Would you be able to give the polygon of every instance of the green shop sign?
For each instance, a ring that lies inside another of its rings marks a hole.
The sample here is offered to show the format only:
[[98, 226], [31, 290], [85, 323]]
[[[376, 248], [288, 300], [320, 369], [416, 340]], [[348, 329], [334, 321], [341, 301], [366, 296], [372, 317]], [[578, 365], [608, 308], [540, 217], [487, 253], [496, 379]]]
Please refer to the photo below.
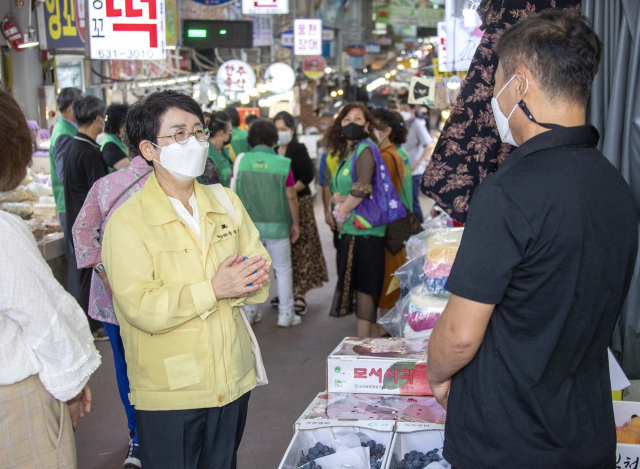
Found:
[[387, 24], [406, 25], [412, 25], [430, 27], [437, 27], [437, 23], [445, 20], [445, 10], [442, 8], [438, 9], [428, 8], [418, 8], [398, 6], [385, 6], [376, 8], [376, 22]]

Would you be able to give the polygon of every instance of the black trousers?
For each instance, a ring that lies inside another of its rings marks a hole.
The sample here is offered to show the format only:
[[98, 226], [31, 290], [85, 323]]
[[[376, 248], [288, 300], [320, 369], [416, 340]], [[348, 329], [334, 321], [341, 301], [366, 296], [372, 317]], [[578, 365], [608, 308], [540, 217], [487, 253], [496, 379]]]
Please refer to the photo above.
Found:
[[245, 427], [250, 392], [222, 408], [214, 408], [168, 411], [144, 411], [136, 410], [137, 423], [142, 467], [146, 469], [236, 469], [237, 453]]

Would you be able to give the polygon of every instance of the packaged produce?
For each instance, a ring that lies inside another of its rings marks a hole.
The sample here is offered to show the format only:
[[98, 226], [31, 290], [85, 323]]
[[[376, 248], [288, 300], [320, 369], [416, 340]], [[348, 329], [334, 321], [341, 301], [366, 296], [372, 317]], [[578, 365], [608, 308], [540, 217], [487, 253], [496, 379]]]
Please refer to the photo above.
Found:
[[33, 205], [25, 202], [6, 202], [4, 203], [0, 203], [0, 209], [7, 212], [18, 216], [24, 219], [29, 218], [33, 214], [34, 210]]
[[387, 467], [393, 469], [446, 469], [452, 466], [445, 460], [442, 453], [444, 444], [444, 427], [429, 424], [403, 423], [399, 422], [390, 448]]
[[426, 376], [426, 368], [428, 340], [411, 340], [399, 338], [345, 338], [327, 359], [327, 392], [351, 392], [355, 393], [424, 396], [432, 395]]
[[297, 426], [304, 421], [312, 420], [324, 425], [331, 425], [345, 420], [354, 421], [361, 425], [366, 425], [371, 421], [383, 420], [409, 422], [430, 423], [443, 423], [446, 419], [446, 412], [433, 397], [365, 394], [337, 393], [328, 393], [324, 392], [317, 395], [295, 424]]
[[375, 428], [354, 425], [349, 423], [338, 426], [315, 428], [304, 423], [300, 427], [296, 432], [280, 464], [279, 469], [309, 469], [321, 467], [323, 469], [339, 469], [343, 468], [358, 469], [381, 469], [386, 467], [387, 449], [391, 443], [393, 432], [393, 422], [370, 422]]
[[378, 320], [378, 324], [382, 325], [389, 333], [393, 337], [399, 337], [409, 339], [427, 339], [429, 338], [437, 320], [444, 310], [447, 304], [447, 300], [429, 293], [427, 287], [421, 285], [414, 288], [406, 295], [384, 316]]
[[640, 417], [640, 402], [624, 401], [613, 401], [613, 406], [617, 438], [617, 444], [616, 467], [627, 468], [640, 467]]

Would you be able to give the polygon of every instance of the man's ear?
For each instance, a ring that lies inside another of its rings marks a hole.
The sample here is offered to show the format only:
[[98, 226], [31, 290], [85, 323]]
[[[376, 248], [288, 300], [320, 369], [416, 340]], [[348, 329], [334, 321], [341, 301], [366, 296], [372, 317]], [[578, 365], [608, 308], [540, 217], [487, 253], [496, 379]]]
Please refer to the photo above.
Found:
[[140, 143], [139, 148], [140, 154], [149, 162], [153, 161], [155, 154], [155, 148], [151, 142], [147, 140], [144, 140]]
[[531, 74], [529, 70], [521, 65], [517, 67], [515, 72], [517, 83], [516, 93], [517, 103], [524, 98], [530, 89], [531, 83]]

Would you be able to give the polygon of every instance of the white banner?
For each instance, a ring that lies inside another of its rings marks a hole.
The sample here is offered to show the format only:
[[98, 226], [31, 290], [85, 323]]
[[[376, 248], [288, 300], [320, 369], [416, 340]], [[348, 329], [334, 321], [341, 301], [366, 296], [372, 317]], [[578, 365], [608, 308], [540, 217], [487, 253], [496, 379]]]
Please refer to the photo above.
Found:
[[294, 51], [295, 55], [322, 55], [322, 20], [316, 19], [296, 19], [294, 22]]

